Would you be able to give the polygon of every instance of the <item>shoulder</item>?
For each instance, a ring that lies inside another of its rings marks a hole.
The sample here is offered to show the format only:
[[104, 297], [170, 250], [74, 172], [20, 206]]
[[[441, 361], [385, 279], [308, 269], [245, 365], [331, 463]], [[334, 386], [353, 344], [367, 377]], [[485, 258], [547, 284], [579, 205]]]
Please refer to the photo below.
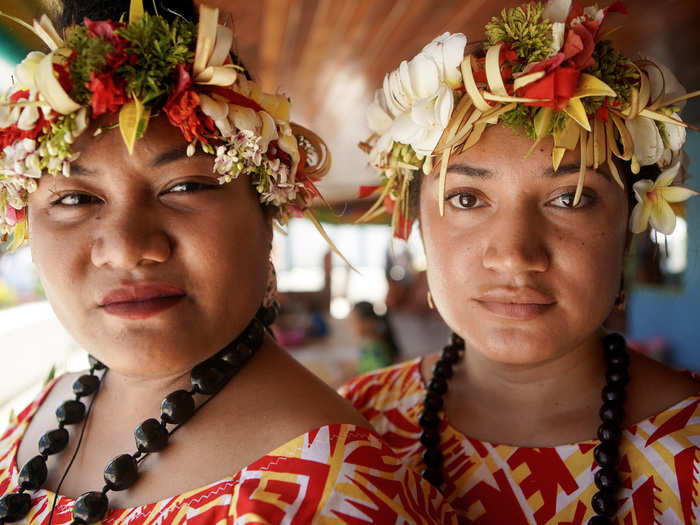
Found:
[[357, 376], [348, 382], [339, 389], [339, 393], [353, 404], [358, 409], [377, 402], [380, 400], [397, 399], [420, 392], [422, 388], [420, 377], [420, 367], [421, 359], [418, 358]]
[[648, 419], [656, 426], [662, 426], [665, 421], [675, 417], [674, 424], [676, 431], [685, 429], [700, 434], [700, 425], [693, 425], [694, 431], [690, 427], [693, 418], [700, 417], [700, 383], [689, 374], [678, 371], [635, 352], [631, 352], [630, 383], [628, 390], [627, 402], [628, 420], [634, 422]]
[[[294, 474], [289, 480], [300, 480], [298, 486], [295, 482], [275, 483], [275, 492], [280, 496], [279, 501], [302, 501], [302, 505], [295, 504], [284, 510], [285, 516], [298, 518], [305, 517], [311, 521], [322, 516], [331, 516], [354, 523], [400, 523], [457, 524], [454, 512], [434, 487], [421, 479], [419, 475], [402, 464], [400, 459], [383, 441], [375, 431], [361, 426], [346, 424], [330, 424], [299, 436], [246, 467], [240, 474], [247, 481], [237, 490], [232, 507], [237, 518], [241, 517], [240, 510], [251, 504], [260, 493], [260, 488], [280, 479], [282, 474]], [[259, 516], [269, 505], [260, 508], [248, 507]], [[363, 508], [361, 518], [356, 513], [355, 508]]]

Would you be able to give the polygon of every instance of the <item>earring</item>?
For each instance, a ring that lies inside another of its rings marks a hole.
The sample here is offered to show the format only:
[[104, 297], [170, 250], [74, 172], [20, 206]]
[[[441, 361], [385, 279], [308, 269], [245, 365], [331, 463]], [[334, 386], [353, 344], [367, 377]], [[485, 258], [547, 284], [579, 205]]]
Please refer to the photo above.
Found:
[[624, 288], [624, 275], [622, 275], [621, 278], [619, 291], [616, 297], [614, 305], [616, 309], [620, 311], [624, 311], [626, 307], [626, 303], [627, 297], [626, 291]]
[[272, 306], [276, 303], [277, 287], [277, 282], [276, 271], [272, 260], [270, 259], [268, 269], [268, 274], [265, 293], [262, 303], [264, 307], [268, 308]]
[[433, 310], [435, 309], [434, 304], [432, 298], [431, 292], [429, 290], [427, 293], [427, 303], [430, 309]]

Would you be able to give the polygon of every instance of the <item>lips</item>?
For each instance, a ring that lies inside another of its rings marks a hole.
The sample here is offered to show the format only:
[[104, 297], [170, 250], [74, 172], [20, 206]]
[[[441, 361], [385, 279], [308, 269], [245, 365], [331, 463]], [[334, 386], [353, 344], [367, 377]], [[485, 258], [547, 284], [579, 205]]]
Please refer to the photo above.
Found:
[[108, 314], [131, 320], [144, 319], [158, 314], [175, 306], [185, 297], [185, 292], [178, 287], [165, 283], [139, 283], [123, 285], [108, 292], [97, 304]]
[[525, 321], [534, 319], [545, 313], [555, 306], [556, 302], [550, 295], [534, 288], [494, 288], [475, 298], [475, 303], [496, 316], [504, 319]]

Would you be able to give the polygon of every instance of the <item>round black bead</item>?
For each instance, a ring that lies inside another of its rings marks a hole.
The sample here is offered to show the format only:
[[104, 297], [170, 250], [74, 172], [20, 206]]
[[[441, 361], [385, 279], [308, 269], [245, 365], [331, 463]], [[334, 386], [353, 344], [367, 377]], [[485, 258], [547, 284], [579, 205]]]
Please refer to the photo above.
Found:
[[442, 378], [446, 380], [451, 378], [453, 374], [453, 369], [451, 365], [442, 361], [437, 361], [433, 367], [433, 376]]
[[261, 306], [256, 315], [257, 318], [266, 326], [272, 325], [275, 321], [278, 315], [278, 309], [273, 305], [268, 307]]
[[19, 485], [24, 489], [34, 491], [39, 489], [45, 482], [47, 478], [48, 472], [46, 461], [42, 455], [36, 455], [25, 463], [22, 468], [19, 475]]
[[235, 369], [241, 368], [254, 353], [254, 351], [247, 343], [239, 342], [221, 352], [219, 358], [225, 363]]
[[134, 434], [137, 448], [139, 452], [145, 453], [158, 452], [164, 449], [168, 442], [169, 434], [162, 424], [158, 420], [151, 418], [140, 424], [135, 430]]
[[624, 403], [626, 397], [626, 393], [624, 387], [620, 385], [616, 385], [606, 385], [603, 389], [601, 395], [602, 400], [606, 402], [610, 401], [620, 403]]
[[625, 350], [627, 346], [625, 338], [621, 334], [617, 333], [610, 333], [605, 336], [603, 340], [604, 349], [605, 353], [611, 353], [622, 350]]
[[420, 426], [424, 428], [429, 427], [434, 427], [438, 426], [439, 422], [439, 417], [436, 411], [424, 410], [419, 417], [419, 422]]
[[625, 386], [629, 381], [629, 375], [628, 371], [626, 367], [610, 366], [606, 372], [606, 380], [609, 385], [620, 385]]
[[211, 363], [206, 362], [198, 365], [193, 368], [190, 375], [191, 384], [195, 391], [201, 394], [210, 395], [216, 392], [225, 384], [227, 377], [225, 373], [221, 370], [212, 366]]
[[260, 348], [263, 343], [265, 335], [265, 329], [262, 323], [256, 319], [253, 319], [242, 335], [242, 341], [248, 344], [251, 348], [256, 349]]
[[81, 401], [73, 400], [69, 400], [62, 403], [56, 410], [56, 416], [59, 422], [64, 425], [70, 425], [80, 423], [84, 418], [86, 409], [85, 405]]
[[439, 449], [435, 448], [429, 448], [424, 451], [422, 456], [424, 464], [430, 469], [435, 469], [439, 470], [441, 466], [443, 459], [443, 454]]
[[617, 463], [619, 459], [619, 455], [617, 447], [614, 443], [608, 442], [603, 442], [594, 448], [594, 456], [597, 463], [602, 467], [614, 467]]
[[614, 492], [620, 487], [620, 480], [619, 475], [615, 469], [610, 467], [606, 467], [604, 468], [600, 468], [595, 474], [594, 478], [596, 486], [601, 490], [606, 490]]
[[450, 344], [453, 346], [460, 348], [464, 348], [465, 343], [463, 338], [457, 334], [453, 332], [450, 336]]
[[178, 425], [183, 423], [189, 419], [194, 412], [195, 405], [194, 400], [191, 394], [184, 390], [178, 390], [168, 395], [161, 403], [161, 417], [165, 422]]
[[428, 392], [424, 399], [424, 406], [427, 411], [438, 412], [443, 408], [443, 401], [442, 396], [437, 394], [433, 392]]
[[445, 394], [448, 388], [447, 381], [443, 378], [433, 377], [430, 382], [428, 386], [429, 392], [433, 392], [441, 396]]
[[97, 391], [100, 385], [100, 379], [96, 376], [87, 374], [79, 377], [75, 380], [72, 386], [73, 391], [76, 396], [81, 397], [92, 395]]
[[461, 356], [461, 350], [452, 346], [448, 346], [443, 349], [440, 360], [450, 365], [453, 365], [460, 361]]
[[611, 442], [616, 444], [620, 441], [621, 437], [621, 432], [618, 426], [611, 422], [603, 422], [599, 427], [597, 433], [598, 438], [603, 442]]
[[104, 473], [104, 477], [105, 481], [111, 490], [118, 491], [128, 489], [138, 479], [138, 465], [135, 459], [130, 454], [122, 454], [113, 459], [106, 467]]
[[422, 473], [422, 477], [434, 486], [438, 487], [442, 485], [443, 479], [443, 475], [440, 469], [427, 469]]
[[101, 520], [108, 513], [109, 503], [107, 496], [101, 492], [87, 492], [78, 497], [74, 504], [72, 515], [75, 522], [82, 524], [91, 524]]
[[38, 448], [39, 446], [39, 452], [43, 455], [51, 455], [62, 451], [67, 446], [69, 439], [69, 432], [64, 428], [58, 428], [44, 433], [40, 438]]
[[601, 420], [605, 422], [608, 421], [619, 425], [624, 419], [625, 414], [623, 407], [620, 403], [612, 401], [606, 401], [601, 407], [599, 413]]
[[619, 351], [610, 354], [606, 356], [606, 363], [610, 366], [614, 366], [623, 368], [627, 368], [630, 363], [630, 359], [629, 354], [625, 351]]
[[606, 517], [612, 517], [618, 509], [618, 501], [614, 493], [607, 491], [599, 491], [592, 497], [592, 506], [595, 512]]
[[97, 359], [91, 355], [88, 356], [89, 364], [90, 368], [94, 370], [102, 370], [106, 368], [106, 366], [101, 362]]
[[9, 493], [0, 498], [0, 522], [6, 523], [18, 521], [27, 515], [31, 507], [31, 496], [26, 493]]
[[423, 429], [420, 435], [420, 442], [426, 447], [432, 447], [440, 443], [440, 435], [437, 429], [427, 428], [429, 429]]
[[613, 522], [608, 518], [604, 516], [599, 516], [595, 515], [591, 517], [587, 523], [587, 525], [613, 525]]

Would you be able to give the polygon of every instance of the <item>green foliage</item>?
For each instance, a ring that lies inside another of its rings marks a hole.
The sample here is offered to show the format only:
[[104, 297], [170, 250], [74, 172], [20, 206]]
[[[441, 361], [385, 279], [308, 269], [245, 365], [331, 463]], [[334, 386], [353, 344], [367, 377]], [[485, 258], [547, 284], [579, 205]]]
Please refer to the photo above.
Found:
[[105, 65], [107, 55], [114, 50], [111, 43], [101, 38], [91, 37], [88, 28], [82, 25], [72, 28], [67, 39], [67, 45], [76, 53], [69, 67], [73, 86], [71, 92], [72, 98], [81, 105], [86, 105], [90, 103], [91, 94], [86, 85], [90, 80], [92, 73], [101, 70]]
[[127, 94], [135, 93], [145, 106], [167, 94], [173, 88], [172, 76], [177, 65], [193, 61], [196, 33], [195, 24], [177, 18], [170, 26], [164, 19], [145, 14], [139, 22], [130, 24], [116, 32], [131, 42], [125, 51], [136, 56], [136, 63], [123, 65], [116, 72], [127, 80], [126, 89]]
[[550, 55], [553, 38], [552, 25], [548, 19], [542, 19], [543, 5], [539, 2], [535, 4], [529, 4], [519, 7], [502, 9], [500, 17], [493, 17], [486, 27], [486, 33], [489, 45], [494, 45], [500, 42], [509, 42], [517, 55], [529, 63], [543, 60]]
[[[610, 41], [598, 41], [596, 45], [592, 56], [597, 64], [583, 71], [600, 79], [613, 89], [617, 94], [617, 100], [621, 101], [623, 107], [629, 102], [631, 95], [631, 88], [639, 86], [639, 75], [632, 62], [614, 49]], [[586, 97], [581, 99], [588, 114], [593, 114], [605, 102], [605, 97]]]
[[[534, 140], [536, 136], [534, 125], [534, 121], [535, 115], [540, 108], [533, 106], [526, 106], [523, 104], [519, 104], [513, 109], [503, 114], [498, 118], [504, 127], [510, 128]], [[567, 123], [568, 117], [564, 111], [554, 111], [548, 128], [544, 135], [551, 135], [559, 131], [563, 130]]]

